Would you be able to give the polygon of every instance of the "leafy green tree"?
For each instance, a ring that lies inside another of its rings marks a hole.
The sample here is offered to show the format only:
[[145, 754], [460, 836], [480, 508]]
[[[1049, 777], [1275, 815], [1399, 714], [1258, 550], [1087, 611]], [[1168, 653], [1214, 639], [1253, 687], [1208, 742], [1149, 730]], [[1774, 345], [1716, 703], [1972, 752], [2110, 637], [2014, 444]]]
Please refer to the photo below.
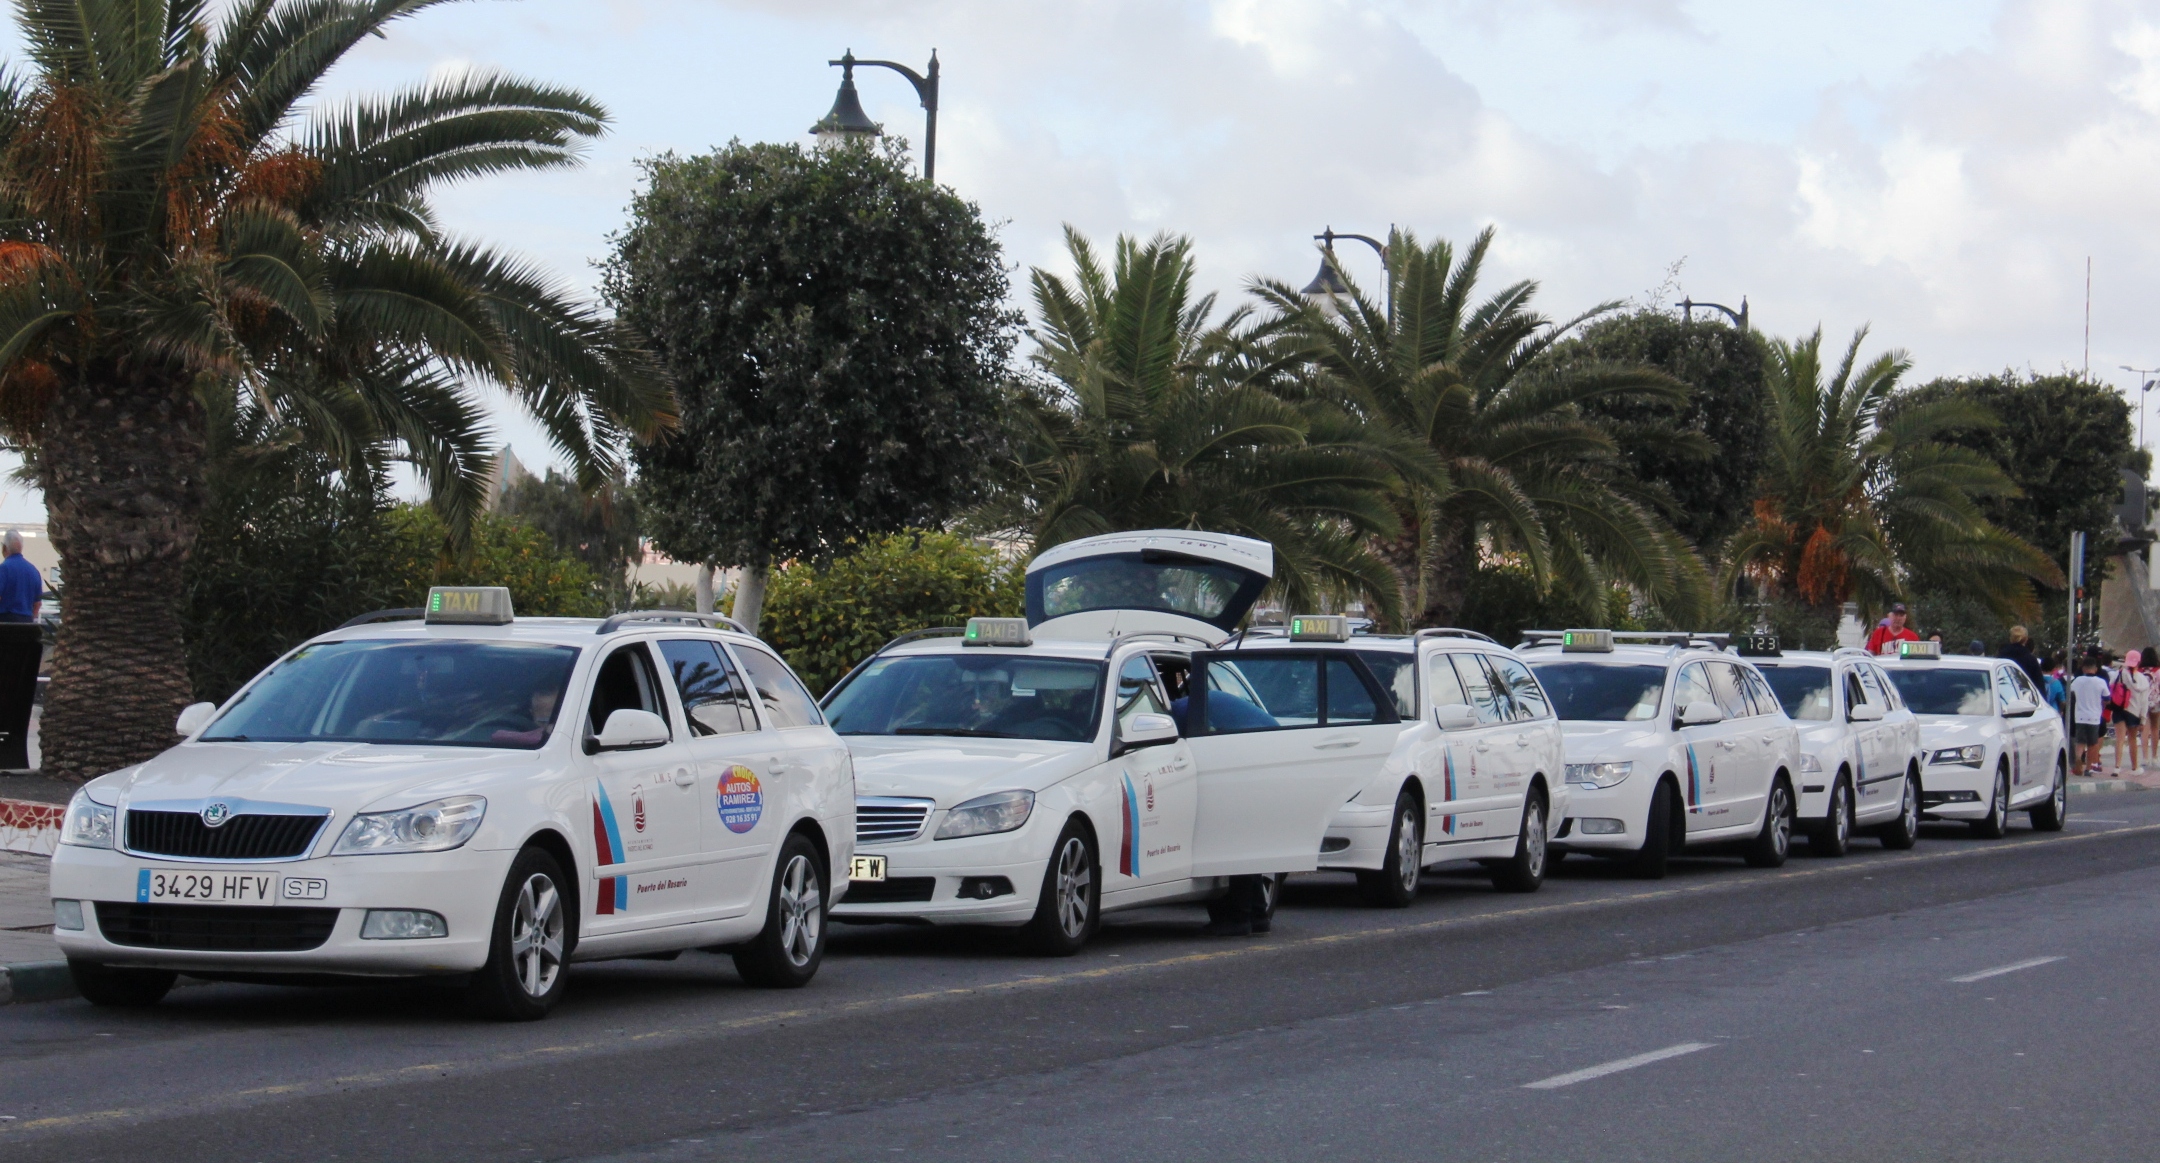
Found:
[[1143, 244], [1122, 236], [1107, 269], [1085, 238], [1068, 228], [1065, 235], [1076, 273], [1071, 281], [1037, 268], [1031, 278], [1038, 319], [1032, 361], [1040, 376], [1025, 399], [1001, 491], [974, 519], [982, 526], [1029, 538], [1037, 551], [1073, 539], [1111, 531], [1159, 527], [1212, 530], [1269, 540], [1276, 552], [1275, 595], [1293, 607], [1309, 607], [1327, 598], [1371, 601], [1391, 620], [1399, 613], [1399, 589], [1389, 568], [1367, 547], [1365, 538], [1397, 529], [1384, 495], [1393, 469], [1350, 418], [1323, 406], [1303, 407], [1277, 393], [1298, 353], [1273, 351], [1251, 329], [1246, 311], [1212, 324], [1213, 296], [1194, 297], [1190, 242], [1164, 235]]
[[826, 556], [850, 540], [943, 521], [974, 501], [988, 456], [985, 440], [999, 433], [1015, 318], [1002, 306], [1008, 287], [997, 244], [974, 204], [911, 177], [897, 149], [853, 146], [808, 153], [795, 145], [734, 145], [701, 157], [662, 156], [644, 164], [646, 184], [604, 270], [605, 295], [660, 351], [681, 401], [682, 425], [672, 437], [637, 451], [643, 515], [655, 544], [675, 560], [743, 566], [737, 604], [755, 628], [768, 569], [778, 561]]
[[515, 611], [522, 616], [600, 617], [608, 610], [601, 581], [581, 559], [557, 548], [547, 534], [524, 523], [487, 515], [475, 520], [463, 551], [452, 551], [448, 524], [433, 506], [407, 503], [392, 508], [386, 518], [398, 540], [399, 555], [392, 564], [393, 575], [407, 579], [402, 606], [419, 606], [431, 586], [501, 586], [510, 589]]
[[604, 111], [576, 92], [488, 73], [438, 80], [391, 96], [307, 105], [327, 71], [361, 42], [438, 0], [44, 0], [16, 6], [28, 67], [0, 81], [0, 419], [13, 443], [32, 450], [69, 591], [43, 723], [47, 770], [79, 779], [144, 759], [171, 744], [173, 715], [191, 696], [181, 618], [184, 563], [196, 539], [205, 498], [206, 418], [197, 389], [208, 381], [236, 382], [324, 446], [342, 471], [364, 472], [386, 447], [417, 465], [457, 535], [472, 515], [488, 468], [479, 391], [500, 386], [538, 418], [583, 481], [605, 480], [627, 434], [652, 434], [669, 418], [668, 393], [613, 324], [519, 262], [439, 230], [428, 196], [441, 183], [506, 171], [563, 167], [604, 127]]
[[1686, 401], [1686, 387], [1648, 366], [1591, 359], [1545, 361], [1553, 345], [1604, 307], [1559, 325], [1529, 309], [1538, 285], [1522, 280], [1476, 302], [1476, 287], [1493, 235], [1488, 228], [1459, 256], [1446, 240], [1423, 245], [1407, 231], [1391, 235], [1393, 317], [1344, 278], [1349, 290], [1327, 306], [1311, 304], [1285, 284], [1261, 283], [1257, 291], [1279, 314], [1278, 328], [1301, 342], [1316, 371], [1314, 391], [1365, 425], [1368, 441], [1391, 450], [1400, 478], [1393, 495], [1403, 533], [1385, 548], [1410, 597], [1410, 621], [1415, 625], [1455, 624], [1462, 612], [1482, 545], [1520, 554], [1540, 588], [1558, 585], [1576, 608], [1597, 610], [1612, 584], [1627, 585], [1659, 608], [1679, 612], [1701, 605], [1709, 590], [1703, 568], [1628, 469], [1607, 426], [1584, 415], [1586, 407], [1606, 400]]
[[859, 661], [901, 633], [923, 628], [963, 624], [971, 616], [1019, 616], [1023, 611], [1024, 565], [1000, 560], [995, 552], [951, 533], [920, 531], [888, 535], [856, 546], [822, 565], [798, 561], [776, 570], [772, 576], [761, 634], [783, 654], [812, 690], [821, 694]]
[[640, 554], [642, 544], [635, 493], [619, 478], [588, 492], [573, 478], [551, 467], [544, 477], [523, 478], [507, 485], [496, 505], [497, 514], [545, 532], [557, 550], [582, 560], [598, 579], [610, 608], [626, 608], [631, 602], [626, 572]]

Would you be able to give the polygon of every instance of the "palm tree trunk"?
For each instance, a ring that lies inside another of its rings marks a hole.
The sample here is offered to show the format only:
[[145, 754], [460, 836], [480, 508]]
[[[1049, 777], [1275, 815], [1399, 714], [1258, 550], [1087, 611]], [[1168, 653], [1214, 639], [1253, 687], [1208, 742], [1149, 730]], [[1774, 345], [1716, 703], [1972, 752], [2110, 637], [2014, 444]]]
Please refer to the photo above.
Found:
[[1467, 600], [1467, 592], [1476, 568], [1477, 546], [1472, 523], [1436, 514], [1433, 523], [1431, 588], [1427, 606], [1418, 615], [1417, 626], [1451, 626], [1457, 624]]
[[54, 776], [82, 781], [147, 759], [173, 745], [176, 713], [192, 700], [180, 615], [183, 566], [196, 534], [203, 500], [204, 427], [201, 409], [186, 380], [161, 369], [106, 369], [53, 402], [42, 425], [37, 454], [53, 543], [61, 560], [63, 618], [53, 661], [51, 687], [41, 721], [43, 769]]

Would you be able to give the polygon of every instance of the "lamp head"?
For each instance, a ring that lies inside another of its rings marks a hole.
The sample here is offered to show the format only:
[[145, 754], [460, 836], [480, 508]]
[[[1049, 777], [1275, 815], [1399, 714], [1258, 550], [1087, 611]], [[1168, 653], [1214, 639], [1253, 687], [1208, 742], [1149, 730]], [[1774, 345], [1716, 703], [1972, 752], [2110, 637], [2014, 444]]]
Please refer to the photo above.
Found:
[[852, 74], [855, 61], [850, 50], [839, 63], [843, 69], [843, 79], [832, 108], [824, 118], [811, 127], [810, 132], [823, 143], [832, 143], [858, 137], [881, 136], [882, 129], [867, 116], [861, 105]]

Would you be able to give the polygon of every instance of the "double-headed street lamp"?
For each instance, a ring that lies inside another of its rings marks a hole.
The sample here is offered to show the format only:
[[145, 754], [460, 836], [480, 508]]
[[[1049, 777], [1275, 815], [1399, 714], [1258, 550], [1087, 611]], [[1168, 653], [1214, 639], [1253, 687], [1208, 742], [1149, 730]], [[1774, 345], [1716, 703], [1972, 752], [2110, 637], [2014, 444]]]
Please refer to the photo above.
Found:
[[926, 183], [934, 183], [934, 170], [940, 66], [934, 49], [925, 75], [895, 61], [854, 59], [851, 49], [841, 59], [829, 61], [830, 65], [843, 68], [843, 80], [832, 108], [827, 115], [811, 128], [811, 133], [822, 140], [843, 140], [848, 138], [881, 136], [882, 130], [864, 113], [853, 79], [853, 71], [856, 66], [888, 68], [905, 76], [913, 85], [926, 112], [926, 127], [923, 150], [923, 172]]
[[[1332, 304], [1336, 296], [1347, 294], [1349, 289], [1340, 277], [1334, 251], [1334, 242], [1338, 239], [1350, 239], [1362, 242], [1373, 248], [1381, 260], [1387, 285], [1386, 294], [1387, 315], [1391, 326], [1394, 319], [1393, 268], [1389, 247], [1378, 240], [1363, 234], [1334, 232], [1331, 226], [1312, 238], [1322, 243], [1323, 256], [1318, 273], [1300, 292], [1303, 296]], [[1393, 226], [1389, 231], [1392, 239]]]

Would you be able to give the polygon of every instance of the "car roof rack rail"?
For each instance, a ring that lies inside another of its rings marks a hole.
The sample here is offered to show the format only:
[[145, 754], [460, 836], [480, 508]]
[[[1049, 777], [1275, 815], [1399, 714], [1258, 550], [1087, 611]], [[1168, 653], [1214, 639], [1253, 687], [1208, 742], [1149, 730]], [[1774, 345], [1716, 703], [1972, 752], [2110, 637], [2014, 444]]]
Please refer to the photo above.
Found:
[[1117, 636], [1117, 641], [1140, 638], [1160, 638], [1174, 641], [1186, 641], [1196, 643], [1203, 649], [1213, 648], [1213, 644], [1201, 636], [1166, 630], [1147, 630], [1127, 633]]
[[967, 629], [963, 626], [940, 626], [920, 629], [901, 634], [874, 651], [871, 657], [875, 657], [899, 645], [931, 637], [963, 635]]
[[[1720, 650], [1728, 649], [1733, 635], [1719, 632], [1655, 631], [1608, 631], [1610, 637], [1616, 644], [1621, 642], [1678, 648], [1702, 648]], [[1538, 630], [1524, 630], [1522, 634], [1522, 646], [1531, 647], [1561, 644], [1565, 639], [1567, 631]]]
[[411, 608], [389, 608], [358, 615], [340, 624], [336, 629], [340, 630], [357, 626], [382, 622], [412, 620], [420, 620], [424, 618], [425, 610], [418, 607]]
[[1436, 638], [1459, 638], [1476, 640], [1498, 645], [1498, 641], [1488, 635], [1471, 630], [1449, 627], [1432, 627], [1417, 630], [1412, 637], [1414, 641], [1421, 641], [1429, 637]]
[[598, 635], [612, 634], [630, 622], [666, 622], [691, 623], [716, 628], [723, 628], [754, 637], [741, 623], [723, 615], [671, 610], [636, 610], [616, 614], [606, 618], [594, 632]]

